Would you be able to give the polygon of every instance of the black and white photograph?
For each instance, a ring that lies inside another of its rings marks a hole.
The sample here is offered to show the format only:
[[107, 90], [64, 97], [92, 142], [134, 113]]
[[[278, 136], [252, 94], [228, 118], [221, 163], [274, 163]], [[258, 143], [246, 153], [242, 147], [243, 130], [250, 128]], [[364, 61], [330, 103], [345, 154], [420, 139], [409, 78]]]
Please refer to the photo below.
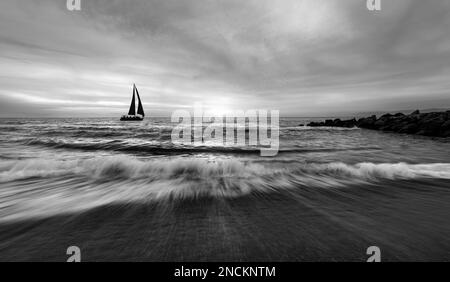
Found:
[[269, 278], [281, 274], [271, 263], [334, 262], [450, 262], [450, 0], [99, 0], [1, 0], [0, 5], [0, 262], [97, 262], [242, 263], [238, 268], [204, 269], [173, 268], [168, 275], [175, 277], [252, 276]]

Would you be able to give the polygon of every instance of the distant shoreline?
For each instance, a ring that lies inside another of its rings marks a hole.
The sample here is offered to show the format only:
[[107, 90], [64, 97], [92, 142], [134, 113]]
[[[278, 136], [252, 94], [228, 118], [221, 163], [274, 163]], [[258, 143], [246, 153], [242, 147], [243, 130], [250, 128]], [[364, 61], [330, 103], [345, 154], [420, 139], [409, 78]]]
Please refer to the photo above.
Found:
[[[315, 119], [324, 119], [349, 118], [353, 117], [358, 118], [373, 116], [373, 115], [380, 116], [390, 113], [401, 113], [405, 114], [405, 115], [414, 111], [414, 109], [408, 109], [406, 110], [401, 110], [385, 111], [379, 110], [359, 112], [339, 113], [321, 115], [313, 116], [302, 116], [284, 115], [280, 111], [280, 118], [284, 118]], [[118, 114], [114, 116], [82, 116], [78, 117], [74, 116], [53, 116], [55, 117], [48, 116], [44, 116], [40, 117], [36, 116], [27, 117], [19, 116], [0, 116], [0, 119], [119, 119], [121, 114]], [[450, 111], [450, 108], [443, 107], [445, 108], [436, 108], [420, 109], [420, 113], [443, 112]], [[170, 115], [165, 115], [163, 116], [148, 116], [148, 118], [170, 118]]]

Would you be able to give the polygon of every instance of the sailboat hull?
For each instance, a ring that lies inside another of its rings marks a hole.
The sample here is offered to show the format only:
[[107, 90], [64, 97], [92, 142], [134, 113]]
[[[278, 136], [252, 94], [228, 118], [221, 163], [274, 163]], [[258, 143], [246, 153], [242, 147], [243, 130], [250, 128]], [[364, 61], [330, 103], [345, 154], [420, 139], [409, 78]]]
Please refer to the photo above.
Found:
[[141, 121], [145, 118], [138, 116], [124, 116], [120, 118], [120, 121]]

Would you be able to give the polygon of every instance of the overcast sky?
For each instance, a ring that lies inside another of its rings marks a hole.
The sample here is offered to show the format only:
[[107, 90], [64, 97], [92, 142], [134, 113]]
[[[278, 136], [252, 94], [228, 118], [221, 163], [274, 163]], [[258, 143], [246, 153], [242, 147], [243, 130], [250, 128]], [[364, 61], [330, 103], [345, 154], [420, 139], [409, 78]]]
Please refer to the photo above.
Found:
[[82, 11], [72, 12], [66, 10], [66, 0], [0, 0], [0, 116], [119, 116], [126, 113], [131, 98], [132, 84], [136, 83], [141, 94], [146, 112], [151, 116], [169, 115], [174, 109], [189, 108], [196, 102], [215, 110], [268, 108], [281, 110], [281, 116], [322, 116], [335, 113], [421, 108], [450, 107], [450, 0], [382, 0], [382, 12], [369, 12], [366, 7], [366, 0], [103, 0], [81, 0]]

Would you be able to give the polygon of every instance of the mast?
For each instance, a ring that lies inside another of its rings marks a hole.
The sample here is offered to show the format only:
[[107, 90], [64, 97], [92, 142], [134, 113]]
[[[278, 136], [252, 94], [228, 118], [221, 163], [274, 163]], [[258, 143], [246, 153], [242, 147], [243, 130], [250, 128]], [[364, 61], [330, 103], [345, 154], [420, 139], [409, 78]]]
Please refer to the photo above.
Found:
[[128, 114], [129, 115], [136, 115], [135, 106], [135, 85], [133, 88], [133, 93], [132, 100]]
[[135, 90], [136, 88], [136, 92], [138, 99], [138, 109], [137, 114], [142, 115], [143, 117], [145, 116], [142, 103], [141, 102], [140, 96], [136, 86], [134, 85]]

